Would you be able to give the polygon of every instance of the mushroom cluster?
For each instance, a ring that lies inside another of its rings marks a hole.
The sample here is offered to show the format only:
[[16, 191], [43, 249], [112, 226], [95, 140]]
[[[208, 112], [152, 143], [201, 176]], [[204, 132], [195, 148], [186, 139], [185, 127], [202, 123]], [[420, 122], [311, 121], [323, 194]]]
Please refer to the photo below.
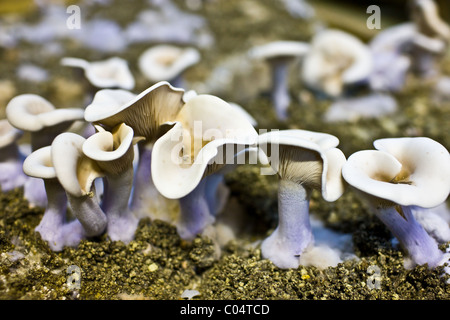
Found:
[[[0, 121], [0, 185], [2, 192], [22, 187], [30, 205], [44, 207], [43, 217], [35, 230], [54, 252], [77, 246], [81, 240], [102, 237], [127, 244], [133, 240], [141, 218], [164, 219], [175, 227], [180, 238], [189, 243], [216, 223], [230, 195], [223, 187], [226, 174], [240, 165], [259, 165], [262, 174], [277, 175], [278, 223], [270, 235], [258, 242], [262, 257], [281, 269], [298, 268], [309, 251], [321, 254], [328, 250], [316, 249], [310, 206], [313, 193], [317, 193], [327, 202], [338, 201], [348, 185], [361, 196], [398, 241], [406, 254], [405, 268], [426, 264], [431, 268], [443, 266], [450, 256], [439, 248], [439, 244], [450, 240], [450, 228], [431, 211], [445, 203], [450, 192], [450, 155], [443, 145], [427, 137], [384, 138], [374, 141], [375, 150], [360, 150], [347, 157], [339, 148], [339, 138], [331, 134], [300, 129], [294, 124], [287, 129], [258, 133], [256, 120], [240, 106], [212, 94], [184, 90], [183, 71], [201, 61], [196, 48], [159, 45], [144, 51], [137, 61], [137, 66], [150, 85], [138, 94], [134, 93], [135, 82], [126, 61], [117, 57], [95, 62], [66, 57], [60, 64], [82, 69], [96, 91], [86, 108], [58, 108], [38, 94], [21, 94], [10, 100], [6, 108], [6, 119]], [[289, 69], [293, 62], [300, 61], [302, 70], [296, 73], [308, 89], [337, 103], [325, 118], [348, 119], [375, 115], [369, 110], [359, 111], [359, 105], [371, 106], [386, 113], [396, 111], [396, 102], [388, 93], [401, 89], [408, 71], [412, 69], [425, 78], [433, 73], [435, 63], [450, 43], [450, 28], [440, 20], [432, 0], [416, 0], [411, 2], [412, 22], [381, 33], [367, 45], [353, 35], [334, 29], [326, 29], [315, 34], [310, 43], [295, 41], [277, 41], [253, 48], [248, 53], [251, 61], [262, 60], [269, 64], [272, 84], [270, 97], [279, 121], [288, 119], [292, 93], [289, 87]], [[368, 96], [346, 99], [348, 93], [361, 85], [374, 92]], [[20, 152], [18, 141], [25, 134], [29, 135], [31, 153]], [[78, 120], [94, 131], [81, 134], [69, 130]]]

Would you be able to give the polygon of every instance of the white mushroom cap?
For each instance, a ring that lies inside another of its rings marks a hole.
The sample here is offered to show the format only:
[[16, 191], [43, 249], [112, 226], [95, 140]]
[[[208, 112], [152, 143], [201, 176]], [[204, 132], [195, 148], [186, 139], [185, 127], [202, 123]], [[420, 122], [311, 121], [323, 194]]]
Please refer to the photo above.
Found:
[[183, 48], [172, 45], [158, 45], [144, 51], [140, 57], [139, 56], [138, 64], [141, 71], [148, 79], [155, 82], [162, 81], [169, 81], [180, 75], [185, 70], [191, 66], [197, 64], [200, 60], [200, 53], [194, 48]]
[[439, 143], [431, 139], [423, 137], [416, 138], [395, 138], [375, 140], [374, 144], [378, 150], [366, 150], [357, 152], [350, 156], [342, 171], [344, 179], [351, 185], [367, 194], [405, 206], [414, 205], [427, 208], [439, 205], [447, 198], [450, 191], [450, 156], [447, 150]]
[[167, 81], [162, 81], [155, 84], [139, 94], [135, 95], [124, 90], [116, 89], [117, 90], [107, 89], [99, 90], [95, 95], [91, 104], [86, 107], [84, 117], [86, 121], [91, 122], [100, 123], [110, 128], [112, 128], [121, 123], [125, 123], [133, 128], [136, 136], [143, 136], [149, 141], [153, 139], [157, 130], [162, 123], [173, 120], [178, 112], [184, 104], [183, 97], [184, 93], [184, 89], [172, 87]]
[[[238, 145], [247, 146], [256, 143], [257, 132], [244, 116], [220, 98], [209, 95], [198, 95], [188, 101], [179, 114], [173, 127], [155, 142], [152, 153], [152, 162], [151, 166], [153, 182], [160, 193], [167, 198], [176, 199], [185, 196], [195, 188], [204, 176], [219, 169], [228, 164], [234, 164], [235, 151], [233, 146]], [[232, 155], [228, 153], [229, 149], [233, 150]]]
[[308, 86], [322, 90], [326, 93], [335, 96], [340, 94], [344, 85], [366, 80], [370, 74], [373, 68], [372, 57], [367, 45], [354, 36], [343, 31], [331, 29], [327, 29], [316, 34], [311, 43], [311, 48], [304, 58], [302, 72], [302, 78]]
[[341, 176], [341, 169], [346, 160], [343, 152], [335, 147], [339, 144], [338, 138], [329, 134], [297, 129], [292, 130], [272, 131], [259, 135], [258, 144], [263, 150], [269, 144], [275, 144], [281, 147], [278, 155], [270, 155], [270, 164], [274, 171], [282, 175], [284, 174], [282, 167], [288, 167], [288, 175], [291, 177], [280, 177], [289, 179], [307, 176], [312, 173], [306, 172], [298, 172], [295, 170], [304, 170], [303, 166], [299, 166], [295, 163], [282, 163], [290, 161], [289, 157], [284, 157], [283, 152], [287, 152], [282, 147], [294, 147], [288, 149], [291, 151], [296, 149], [299, 154], [304, 153], [305, 149], [312, 151], [318, 155], [322, 161], [321, 183], [321, 190], [323, 198], [327, 201], [335, 201], [344, 193], [344, 185]]
[[99, 88], [111, 88], [116, 87], [128, 90], [134, 89], [135, 81], [129, 69], [127, 61], [118, 57], [113, 57], [103, 61], [89, 62], [83, 59], [68, 57], [61, 59], [61, 64], [65, 66], [78, 67], [84, 69], [85, 75], [91, 84]]
[[267, 59], [289, 57], [300, 57], [305, 55], [309, 51], [310, 47], [308, 43], [296, 41], [276, 41], [266, 44], [262, 45], [252, 48], [249, 52], [249, 56], [253, 59]]
[[25, 174], [32, 177], [46, 179], [52, 179], [56, 178], [56, 172], [53, 166], [51, 156], [51, 146], [47, 146], [34, 151], [24, 160], [23, 166], [23, 170]]
[[13, 98], [8, 104], [6, 108], [6, 115], [9, 122], [15, 127], [21, 130], [34, 132], [59, 125], [69, 127], [74, 121], [83, 119], [84, 115], [84, 110], [80, 108], [71, 108], [57, 109], [49, 102], [45, 99], [35, 94], [23, 94]]
[[51, 149], [52, 161], [59, 181], [66, 191], [68, 193], [76, 197], [79, 197], [91, 194], [92, 185], [95, 179], [104, 176], [94, 161], [90, 159], [83, 154], [82, 147], [86, 139], [75, 133], [66, 132], [57, 136], [52, 142]]
[[0, 148], [1, 148], [5, 147], [14, 143], [23, 135], [22, 131], [12, 126], [7, 119], [1, 119], [0, 122]]
[[132, 166], [133, 158], [134, 154], [133, 150], [134, 132], [132, 128], [123, 123], [114, 128], [112, 132], [106, 131], [100, 127], [97, 127], [99, 131], [87, 139], [83, 144], [82, 149], [84, 154], [88, 157], [96, 161], [101, 168], [110, 173], [119, 174], [126, 168]]

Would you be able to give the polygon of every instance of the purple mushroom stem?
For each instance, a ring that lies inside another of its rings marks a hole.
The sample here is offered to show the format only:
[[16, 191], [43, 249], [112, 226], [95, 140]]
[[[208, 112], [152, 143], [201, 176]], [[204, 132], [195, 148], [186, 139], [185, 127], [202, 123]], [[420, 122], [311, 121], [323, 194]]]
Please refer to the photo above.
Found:
[[179, 199], [181, 215], [178, 227], [178, 232], [181, 238], [185, 240], [191, 240], [205, 228], [205, 226], [209, 225], [214, 218], [211, 214], [207, 199], [205, 198], [206, 179], [202, 179], [195, 189], [187, 195]]
[[282, 59], [275, 59], [271, 62], [272, 66], [272, 90], [271, 94], [273, 103], [278, 117], [280, 120], [284, 120], [288, 117], [287, 111], [291, 100], [288, 88], [288, 63]]
[[133, 166], [117, 175], [108, 175], [104, 180], [104, 195], [102, 203], [102, 208], [107, 217], [107, 233], [112, 241], [122, 241], [125, 243], [129, 243], [133, 239], [138, 223], [138, 219], [129, 208], [129, 200], [132, 188], [134, 171], [133, 173]]
[[57, 179], [45, 179], [44, 182], [48, 199], [48, 203], [42, 219], [38, 226], [34, 230], [41, 234], [42, 239], [46, 240], [51, 248], [56, 251], [61, 250], [64, 244], [61, 240], [62, 236], [63, 236], [61, 232], [66, 219], [67, 199], [65, 191], [62, 187]]
[[23, 171], [22, 166], [23, 161], [23, 157], [19, 150], [18, 146], [15, 144], [11, 144], [0, 149], [0, 187], [3, 192], [7, 192], [13, 189], [24, 185], [28, 178]]
[[222, 208], [224, 202], [227, 200], [223, 198], [227, 196], [221, 193], [220, 187], [224, 182], [224, 175], [219, 173], [215, 173], [205, 177], [206, 181], [205, 192], [205, 198], [208, 204], [209, 210], [212, 215], [217, 215]]
[[105, 213], [101, 209], [97, 196], [95, 194], [95, 187], [92, 187], [91, 194], [79, 197], [66, 193], [68, 198], [69, 203], [73, 213], [83, 227], [85, 231], [87, 237], [94, 237], [99, 236], [105, 231], [107, 220]]
[[263, 242], [261, 248], [265, 256], [275, 263], [279, 268], [296, 268], [299, 263], [299, 258], [301, 254], [313, 240], [312, 228], [310, 224], [309, 209], [309, 203], [311, 194], [311, 190], [300, 184], [287, 180], [280, 180], [279, 184], [278, 199], [278, 210], [279, 214], [278, 225], [274, 232], [267, 238]]
[[152, 150], [145, 147], [144, 143], [138, 143], [139, 153], [139, 159], [136, 171], [134, 175], [134, 179], [130, 204], [130, 209], [135, 211], [141, 208], [142, 204], [142, 198], [141, 200], [143, 190], [153, 183], [151, 176], [151, 158]]
[[[437, 243], [425, 230], [417, 221], [414, 217], [411, 208], [408, 206], [397, 206], [398, 210], [397, 212], [396, 207], [390, 207], [377, 210], [377, 215], [397, 239], [401, 245], [408, 254], [413, 263], [417, 265], [422, 265], [427, 263], [429, 267], [433, 268], [439, 265], [444, 257], [443, 253], [438, 247]], [[403, 217], [399, 212], [400, 210], [403, 215]]]

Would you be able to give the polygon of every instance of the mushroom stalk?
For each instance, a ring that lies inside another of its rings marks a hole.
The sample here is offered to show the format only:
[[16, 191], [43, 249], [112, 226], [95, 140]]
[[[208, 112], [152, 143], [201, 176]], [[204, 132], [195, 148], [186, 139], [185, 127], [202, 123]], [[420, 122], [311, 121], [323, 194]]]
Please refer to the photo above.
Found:
[[181, 88], [185, 88], [185, 82], [183, 74], [179, 74], [172, 79], [168, 82], [174, 87]]
[[58, 180], [56, 178], [52, 179], [45, 179], [44, 182], [46, 192], [48, 200], [48, 204], [41, 221], [35, 229], [36, 232], [40, 233], [42, 238], [47, 241], [52, 250], [60, 251], [64, 245], [60, 238], [64, 235], [61, 234], [62, 228], [65, 222], [65, 215], [67, 207], [67, 198], [64, 190], [61, 186]]
[[131, 165], [129, 168], [118, 175], [109, 175], [104, 179], [105, 185], [102, 207], [107, 217], [107, 232], [112, 241], [117, 241], [121, 240], [125, 243], [129, 242], [134, 238], [134, 234], [138, 224], [138, 220], [128, 206], [133, 182], [133, 168]]
[[138, 143], [139, 153], [139, 159], [136, 172], [135, 173], [132, 192], [132, 196], [130, 204], [130, 209], [136, 212], [142, 208], [143, 194], [145, 189], [149, 187], [149, 184], [152, 184], [151, 171], [151, 158], [152, 150], [145, 147], [143, 143]]
[[206, 179], [205, 193], [205, 197], [209, 207], [210, 213], [215, 216], [222, 210], [227, 200], [229, 194], [227, 190], [223, 188], [224, 180], [224, 175], [220, 173], [215, 173], [203, 178]]
[[385, 208], [379, 209], [375, 212], [378, 217], [387, 227], [398, 240], [400, 244], [408, 254], [414, 265], [422, 265], [427, 264], [431, 269], [441, 264], [444, 254], [438, 247], [437, 243], [425, 230], [417, 221], [414, 217], [410, 206], [393, 206]]
[[191, 240], [198, 234], [208, 225], [212, 224], [214, 218], [211, 214], [209, 205], [205, 195], [206, 179], [202, 179], [193, 191], [179, 199], [181, 215], [179, 223], [177, 227], [180, 237], [185, 240]]
[[266, 258], [270, 259], [274, 264], [281, 268], [297, 268], [299, 265], [299, 258], [301, 254], [313, 240], [313, 236], [309, 218], [309, 202], [311, 194], [311, 190], [303, 185], [287, 180], [280, 180], [279, 184], [278, 199], [278, 213], [279, 211], [278, 225], [274, 232], [267, 238], [263, 242], [261, 246], [262, 255]]
[[23, 157], [20, 153], [17, 144], [11, 144], [0, 149], [0, 187], [3, 192], [9, 191], [17, 187], [19, 187], [25, 184], [28, 178], [24, 173], [22, 167]]
[[289, 94], [288, 85], [288, 63], [280, 59], [272, 61], [272, 90], [271, 94], [272, 101], [274, 105], [275, 109], [277, 115], [280, 120], [285, 120], [288, 116], [287, 112], [291, 99]]
[[105, 214], [102, 210], [95, 194], [95, 186], [93, 186], [89, 194], [78, 197], [67, 192], [67, 196], [74, 215], [79, 220], [83, 227], [88, 237], [93, 237], [101, 235], [105, 230], [107, 223], [107, 219]]

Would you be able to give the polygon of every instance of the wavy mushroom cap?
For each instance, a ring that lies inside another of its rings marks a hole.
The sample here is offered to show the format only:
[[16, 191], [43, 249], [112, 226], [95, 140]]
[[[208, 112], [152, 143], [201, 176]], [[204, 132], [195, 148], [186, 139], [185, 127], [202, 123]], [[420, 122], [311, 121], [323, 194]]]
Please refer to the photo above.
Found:
[[[265, 162], [269, 162], [273, 170], [278, 173], [281, 179], [287, 179], [297, 183], [308, 184], [315, 187], [320, 188], [323, 198], [327, 201], [335, 201], [344, 193], [344, 185], [341, 176], [341, 169], [346, 160], [344, 155], [341, 150], [336, 148], [339, 143], [338, 138], [329, 134], [305, 130], [293, 129], [291, 130], [274, 131], [262, 134], [258, 138], [258, 144], [261, 149], [272, 151]], [[274, 144], [277, 148], [272, 148]], [[275, 149], [276, 154], [272, 153]]]
[[1, 119], [0, 122], [0, 148], [3, 148], [16, 142], [23, 134], [24, 133], [20, 130], [11, 125], [9, 121], [6, 119]]
[[91, 104], [86, 107], [84, 117], [87, 122], [99, 123], [111, 129], [120, 124], [124, 123], [133, 128], [135, 135], [145, 137], [149, 143], [154, 139], [160, 125], [168, 121], [173, 121], [176, 115], [185, 103], [183, 99], [184, 93], [184, 89], [172, 87], [167, 81], [162, 81], [155, 84], [144, 91], [137, 95], [127, 91], [119, 89], [107, 89], [99, 90], [95, 95]]
[[259, 60], [268, 59], [290, 57], [300, 57], [305, 55], [310, 49], [310, 45], [304, 42], [294, 41], [275, 41], [269, 43], [252, 48], [249, 52], [250, 58], [255, 59], [261, 59]]
[[141, 71], [148, 79], [155, 82], [162, 81], [167, 81], [171, 80], [193, 65], [197, 64], [200, 60], [200, 55], [197, 49], [191, 48], [182, 48], [171, 45], [158, 45], [144, 51], [140, 57], [139, 56], [138, 64]]
[[191, 192], [198, 184], [204, 176], [216, 171], [228, 164], [234, 164], [236, 155], [235, 146], [240, 145], [244, 148], [245, 146], [252, 145], [256, 142], [257, 132], [245, 116], [220, 98], [210, 95], [198, 95], [188, 101], [178, 115], [172, 128], [155, 142], [152, 153], [152, 162], [151, 167], [154, 184], [164, 197], [173, 199], [180, 198]]
[[311, 48], [305, 57], [302, 70], [302, 79], [310, 86], [324, 91], [328, 94], [335, 96], [340, 94], [344, 85], [358, 82], [367, 79], [373, 69], [372, 56], [368, 47], [360, 40], [354, 36], [343, 31], [331, 29], [327, 29], [318, 33], [313, 39], [311, 44]]
[[342, 171], [344, 179], [351, 185], [367, 194], [405, 206], [415, 205], [427, 208], [439, 205], [447, 198], [450, 191], [450, 156], [447, 150], [442, 145], [431, 139], [422, 137], [416, 138], [394, 138], [375, 140], [374, 145], [377, 150], [366, 150], [357, 152], [350, 156]]
[[100, 168], [109, 173], [115, 174], [119, 174], [129, 167], [132, 166], [134, 153], [133, 151], [134, 133], [133, 129], [125, 124], [123, 123], [114, 128], [111, 132], [98, 128], [100, 131], [89, 137], [83, 144], [82, 149], [84, 154], [91, 159], [96, 161]]
[[113, 57], [103, 61], [89, 62], [83, 59], [68, 57], [61, 59], [61, 65], [73, 67], [78, 67], [84, 69], [85, 75], [91, 84], [99, 88], [111, 88], [116, 87], [128, 90], [134, 89], [135, 81], [129, 69], [127, 61], [118, 57]]
[[9, 122], [15, 127], [21, 130], [34, 132], [57, 126], [69, 127], [74, 121], [84, 119], [84, 110], [80, 108], [71, 108], [57, 109], [47, 100], [35, 94], [23, 94], [13, 98], [8, 104], [6, 108], [6, 115]]
[[46, 179], [52, 179], [56, 178], [56, 172], [54, 168], [52, 163], [51, 152], [51, 146], [47, 146], [34, 151], [24, 160], [23, 166], [23, 170], [25, 174], [32, 177]]
[[82, 147], [86, 139], [79, 135], [74, 133], [67, 132], [59, 135], [53, 140], [51, 147], [51, 155], [57, 178], [66, 191], [70, 194], [77, 197], [85, 196], [91, 194], [92, 185], [95, 179], [103, 176], [99, 167], [93, 160], [85, 156], [82, 150]]

